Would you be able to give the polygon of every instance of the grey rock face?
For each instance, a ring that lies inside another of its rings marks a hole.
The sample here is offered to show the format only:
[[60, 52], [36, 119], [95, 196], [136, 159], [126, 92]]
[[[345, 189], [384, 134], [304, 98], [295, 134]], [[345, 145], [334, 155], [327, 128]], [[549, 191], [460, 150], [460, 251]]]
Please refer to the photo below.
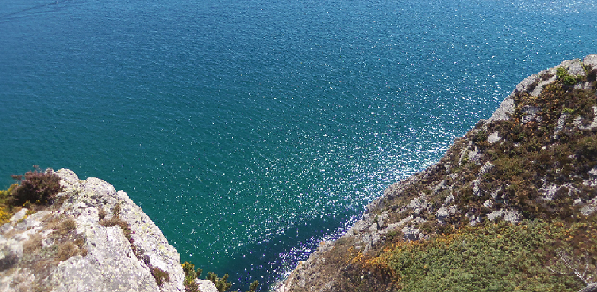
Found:
[[573, 60], [567, 60], [562, 62], [558, 67], [563, 67], [567, 69], [568, 73], [569, 74], [575, 76], [586, 76], [585, 70], [584, 70], [583, 66], [583, 62], [579, 59], [575, 59]]
[[514, 107], [514, 102], [512, 95], [507, 98], [501, 103], [499, 108], [495, 111], [489, 119], [488, 122], [504, 120], [510, 119], [509, 118], [514, 112], [515, 108]]
[[[62, 178], [65, 188], [64, 193], [72, 195], [61, 207], [60, 211], [77, 219], [77, 232], [85, 236], [88, 253], [87, 257], [74, 257], [61, 263], [53, 278], [53, 284], [57, 286], [56, 291], [70, 291], [74, 288], [78, 291], [184, 291], [184, 273], [180, 264], [180, 255], [167, 241], [160, 230], [136, 204], [122, 191], [116, 192], [113, 185], [93, 177], [81, 182], [73, 171], [62, 169], [56, 173]], [[132, 245], [118, 226], [107, 227], [100, 224], [99, 212], [101, 208], [112, 217], [111, 211], [118, 203], [121, 209], [119, 217], [129, 225], [132, 232], [131, 236], [134, 241]], [[151, 273], [149, 265], [159, 268], [169, 274], [169, 280], [159, 287]], [[142, 252], [146, 260], [140, 260], [132, 250], [133, 246]]]
[[585, 126], [582, 125], [582, 121], [581, 117], [576, 117], [573, 123], [575, 124], [573, 125], [584, 131], [593, 131], [597, 130], [597, 106], [593, 106], [593, 110], [596, 115], [595, 116], [589, 125]]
[[537, 118], [539, 123], [540, 121], [541, 117], [537, 117], [537, 113], [541, 112], [540, 111], [540, 108], [532, 106], [525, 106], [525, 108], [523, 110], [524, 115], [522, 119], [522, 123], [525, 124], [534, 120], [537, 120]]
[[214, 284], [209, 280], [196, 280], [199, 286], [199, 290], [202, 292], [218, 292], [218, 291]]
[[492, 221], [493, 221], [498, 218], [503, 218], [504, 221], [507, 221], [512, 223], [516, 223], [520, 221], [521, 219], [521, 215], [519, 212], [511, 210], [501, 210], [497, 211], [494, 211], [488, 214], [487, 213], [487, 218]]
[[[45, 291], [65, 292], [70, 291], [133, 291], [180, 292], [184, 291], [184, 274], [180, 262], [180, 256], [174, 247], [169, 244], [159, 229], [142, 210], [122, 191], [117, 192], [111, 184], [96, 178], [80, 180], [75, 173], [67, 169], [62, 169], [55, 173], [59, 176], [64, 189], [58, 196], [57, 202], [50, 211], [40, 211], [26, 216], [28, 210], [24, 209], [14, 215], [11, 221], [0, 228], [0, 291], [17, 291], [24, 287], [36, 287]], [[58, 238], [55, 233], [70, 219], [71, 224], [68, 233], [73, 242]], [[158, 268], [168, 274], [168, 280], [159, 286], [151, 271]], [[106, 224], [103, 220], [118, 219], [131, 230], [128, 239], [122, 226]], [[203, 291], [212, 291], [216, 288], [211, 281], [201, 283]], [[46, 261], [45, 266], [36, 268], [35, 261]], [[120, 208], [118, 215], [114, 214], [116, 205]], [[34, 261], [32, 265], [20, 265], [29, 261]], [[33, 250], [33, 252], [23, 253], [24, 249]], [[61, 257], [61, 249], [68, 254]], [[73, 248], [80, 252], [72, 253]], [[43, 259], [42, 254], [49, 255]]]
[[90, 228], [85, 231], [87, 238], [87, 244], [92, 247], [86, 257], [79, 256], [73, 257], [59, 264], [52, 277], [53, 291], [59, 292], [74, 291], [172, 291], [170, 290], [160, 290], [149, 270], [144, 264], [136, 258], [127, 239], [126, 239], [118, 226], [99, 228]]
[[583, 63], [588, 66], [592, 66], [592, 69], [597, 69], [597, 54], [590, 54], [592, 55], [588, 55], [583, 59]]

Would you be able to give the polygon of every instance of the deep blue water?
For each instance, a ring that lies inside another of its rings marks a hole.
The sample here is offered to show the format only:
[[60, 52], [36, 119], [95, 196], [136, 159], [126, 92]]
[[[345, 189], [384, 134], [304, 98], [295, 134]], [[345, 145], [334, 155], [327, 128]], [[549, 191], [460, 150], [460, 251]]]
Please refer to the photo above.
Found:
[[264, 284], [262, 290], [282, 276], [322, 240], [340, 234], [386, 186], [437, 161], [455, 137], [462, 135], [481, 118], [487, 118], [522, 78], [570, 59], [597, 52], [597, 7], [593, 0], [424, 0], [420, 1], [292, 0], [175, 0], [171, 1], [107, 0], [0, 0], [0, 186], [6, 188], [11, 182], [10, 175], [27, 172], [33, 166], [73, 169], [82, 178], [97, 176], [125, 191], [151, 217], [181, 254], [182, 261], [189, 260], [207, 271], [230, 274], [235, 288], [246, 289], [255, 278]]

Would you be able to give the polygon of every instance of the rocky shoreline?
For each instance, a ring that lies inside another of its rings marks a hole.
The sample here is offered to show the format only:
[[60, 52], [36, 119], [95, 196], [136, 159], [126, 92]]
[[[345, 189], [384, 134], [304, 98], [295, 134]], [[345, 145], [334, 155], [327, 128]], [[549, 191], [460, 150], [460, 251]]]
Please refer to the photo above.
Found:
[[[408, 249], [411, 242], [423, 242], [441, 235], [451, 239], [471, 231], [468, 227], [480, 227], [500, 221], [513, 226], [531, 221], [556, 222], [561, 227], [580, 225], [592, 230], [597, 209], [597, 55], [588, 55], [582, 60], [571, 60], [524, 79], [504, 101], [488, 120], [482, 120], [462, 138], [458, 138], [439, 162], [423, 171], [388, 187], [382, 196], [368, 205], [364, 214], [345, 234], [335, 241], [324, 242], [281, 283], [274, 289], [279, 292], [307, 291], [401, 291], [405, 275], [397, 276], [396, 263], [388, 261], [396, 247]], [[62, 190], [51, 205], [40, 208], [21, 207], [0, 229], [0, 291], [185, 291], [185, 276], [178, 253], [148, 216], [124, 192], [97, 178], [82, 180], [70, 169], [49, 172], [59, 177]], [[589, 249], [584, 258], [588, 264], [583, 274], [564, 273], [549, 261], [547, 268], [552, 273], [567, 277], [568, 291], [593, 292], [597, 287], [597, 266], [588, 263], [594, 251]], [[212, 281], [195, 279], [201, 292], [218, 292]], [[580, 242], [594, 239], [584, 236]]]
[[[502, 183], [492, 177], [503, 174], [502, 168], [518, 168], [516, 164], [504, 165], [502, 161], [514, 161], [515, 157], [498, 157], [503, 148], [514, 154], [528, 138], [513, 137], [510, 131], [533, 127], [534, 131], [552, 131], [532, 149], [517, 152], [539, 157], [540, 150], [549, 151], [545, 155], [558, 155], [557, 150], [564, 143], [561, 136], [593, 135], [597, 128], [597, 108], [594, 104], [597, 67], [597, 55], [589, 55], [583, 59], [564, 61], [560, 65], [525, 78], [501, 104], [488, 120], [482, 120], [462, 138], [457, 139], [442, 159], [436, 164], [419, 173], [388, 187], [382, 196], [369, 204], [362, 217], [338, 240], [331, 242], [322, 242], [317, 250], [305, 261], [300, 263], [286, 279], [276, 287], [276, 292], [303, 291], [377, 291], [370, 287], [378, 284], [385, 289], [397, 291], [392, 281], [382, 275], [375, 281], [373, 272], [365, 269], [385, 251], [402, 242], [423, 241], [449, 227], [470, 226], [499, 220], [514, 223], [518, 223], [527, 218], [542, 218], [541, 214], [530, 212], [515, 204], [508, 204], [508, 198], [513, 198], [523, 185], [516, 185], [519, 189], [510, 188], [515, 180], [505, 177]], [[580, 216], [589, 216], [597, 211], [597, 165], [576, 173], [572, 172], [568, 176], [574, 180], [554, 179], [549, 168], [535, 178], [541, 182], [541, 188], [525, 189], [526, 193], [536, 193], [532, 198], [540, 208], [556, 198], [566, 201], [571, 211]], [[541, 99], [554, 92], [567, 92], [591, 95], [592, 102], [589, 109], [572, 108], [567, 102], [560, 108], [546, 108]], [[575, 151], [567, 157], [562, 158], [563, 163], [578, 163], [583, 152]], [[588, 283], [584, 291], [593, 291], [595, 284]], [[567, 167], [556, 162], [550, 167]], [[524, 169], [517, 169], [515, 173], [524, 173]], [[507, 121], [509, 128], [502, 126]], [[554, 174], [563, 170], [555, 169]], [[556, 122], [547, 123], [549, 119]]]

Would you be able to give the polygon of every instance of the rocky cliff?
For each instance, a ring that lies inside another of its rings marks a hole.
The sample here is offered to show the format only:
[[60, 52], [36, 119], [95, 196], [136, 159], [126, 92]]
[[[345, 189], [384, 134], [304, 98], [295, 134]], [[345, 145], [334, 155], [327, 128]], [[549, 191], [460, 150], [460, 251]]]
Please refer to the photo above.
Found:
[[[117, 192], [113, 186], [106, 182], [96, 178], [80, 180], [75, 173], [67, 169], [61, 169], [54, 173], [60, 177], [63, 189], [56, 197], [54, 203], [43, 208], [22, 208], [5, 224], [0, 228], [0, 291], [162, 291], [185, 291], [184, 281], [185, 275], [181, 266], [179, 253], [168, 242], [159, 229], [141, 209], [122, 191]], [[199, 281], [201, 291], [209, 292], [217, 291], [210, 281]]]
[[382, 197], [369, 204], [362, 218], [335, 242], [322, 242], [317, 250], [305, 262], [301, 262], [292, 273], [278, 288], [279, 292], [299, 291], [572, 291], [597, 289], [596, 245], [597, 173], [597, 98], [596, 93], [597, 55], [590, 55], [581, 60], [571, 60], [524, 79], [503, 102], [488, 120], [482, 120], [462, 138], [458, 138], [437, 164], [387, 188]]

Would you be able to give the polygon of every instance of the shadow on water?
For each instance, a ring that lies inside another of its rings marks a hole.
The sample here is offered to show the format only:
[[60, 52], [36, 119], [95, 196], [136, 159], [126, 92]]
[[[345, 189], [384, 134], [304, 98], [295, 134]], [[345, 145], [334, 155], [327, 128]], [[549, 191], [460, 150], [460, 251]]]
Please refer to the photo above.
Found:
[[[229, 281], [233, 283], [231, 291], [241, 290], [246, 291], [251, 283], [257, 279], [260, 283], [258, 291], [267, 291], [288, 272], [295, 267], [298, 262], [306, 260], [311, 252], [315, 251], [321, 241], [337, 239], [358, 217], [347, 213], [333, 218], [315, 218], [287, 228], [285, 232], [270, 239], [247, 246], [248, 253], [235, 256], [235, 260], [221, 267], [216, 273], [220, 276], [228, 272], [230, 276]], [[207, 268], [202, 276], [203, 279], [207, 274]]]

